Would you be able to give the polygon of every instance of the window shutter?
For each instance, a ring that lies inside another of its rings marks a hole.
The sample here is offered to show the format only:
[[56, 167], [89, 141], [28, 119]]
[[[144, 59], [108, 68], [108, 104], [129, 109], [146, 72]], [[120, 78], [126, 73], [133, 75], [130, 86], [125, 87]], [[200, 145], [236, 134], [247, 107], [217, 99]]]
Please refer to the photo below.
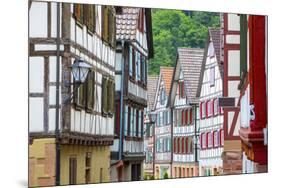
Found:
[[206, 141], [205, 140], [206, 145], [205, 143], [205, 148], [208, 148], [208, 137], [209, 133], [210, 132], [206, 133], [205, 137]]
[[185, 125], [188, 125], [189, 124], [188, 119], [189, 121], [188, 114], [189, 110], [187, 110], [189, 109], [185, 110]]
[[185, 140], [183, 136], [182, 138], [182, 152], [180, 153], [185, 153]]
[[177, 141], [177, 148], [178, 146], [177, 151], [179, 154], [180, 152], [180, 138], [178, 138]]
[[190, 118], [189, 116], [190, 120], [190, 124], [193, 124], [193, 109], [191, 107], [190, 112]]
[[83, 4], [74, 4], [74, 16], [76, 20], [77, 21], [82, 24], [83, 24], [84, 19], [83, 10]]
[[128, 107], [128, 115], [127, 128], [127, 135], [129, 136], [131, 131], [130, 127], [131, 123], [131, 107]]
[[190, 138], [186, 137], [186, 153], [189, 153], [189, 148], [188, 143], [189, 139]]
[[120, 135], [120, 102], [117, 102], [116, 106], [115, 107], [115, 135]]
[[173, 149], [174, 153], [178, 153], [177, 152], [176, 148], [177, 150], [176, 143], [176, 138], [174, 138], [173, 141], [173, 146], [174, 148]]
[[200, 146], [202, 150], [203, 148], [203, 133], [201, 133], [200, 138]]
[[94, 71], [90, 71], [88, 74], [87, 83], [87, 108], [91, 110], [92, 108], [93, 110], [94, 102], [94, 96], [95, 92], [94, 94], [95, 86], [95, 73]]
[[243, 76], [247, 71], [247, 36], [248, 26], [247, 19], [247, 15], [242, 15], [241, 13], [240, 18], [240, 78], [244, 77]]
[[102, 112], [105, 116], [106, 115], [108, 111], [107, 112], [108, 108], [107, 108], [108, 106], [107, 102], [108, 98], [107, 87], [108, 83], [108, 79], [105, 77], [103, 77], [102, 80]]
[[184, 122], [185, 116], [184, 118], [185, 114], [183, 109], [181, 112], [182, 115], [181, 120], [181, 126], [185, 125], [184, 124]]
[[109, 13], [108, 8], [108, 6], [102, 6], [102, 37], [105, 42], [108, 42], [109, 38], [108, 37], [108, 11]]
[[224, 130], [222, 128], [220, 131], [220, 145], [223, 146], [224, 144]]

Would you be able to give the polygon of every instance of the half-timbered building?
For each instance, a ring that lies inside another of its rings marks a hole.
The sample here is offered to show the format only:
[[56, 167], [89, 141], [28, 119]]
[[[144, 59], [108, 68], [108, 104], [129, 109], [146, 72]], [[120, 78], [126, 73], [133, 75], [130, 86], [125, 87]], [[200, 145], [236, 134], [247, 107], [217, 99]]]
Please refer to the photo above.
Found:
[[224, 148], [222, 156], [223, 162], [223, 174], [242, 174], [242, 162], [241, 143], [238, 131], [240, 127], [240, 110], [239, 106], [241, 101], [239, 100], [240, 92], [238, 88], [240, 81], [240, 19], [238, 14], [228, 14], [226, 13], [221, 16], [222, 35], [221, 39], [222, 47], [222, 52], [221, 61], [223, 61], [223, 97], [221, 98], [220, 105], [223, 109], [224, 113], [223, 115], [224, 121], [223, 120], [224, 134]]
[[147, 90], [148, 94], [147, 95], [147, 107], [145, 111], [145, 115], [146, 115], [145, 119], [144, 136], [144, 150], [146, 155], [145, 159], [144, 168], [144, 176], [147, 178], [145, 179], [152, 178], [154, 175], [154, 129], [155, 123], [152, 117], [154, 112], [154, 106], [156, 90], [157, 85], [158, 81], [158, 76], [148, 76], [147, 85]]
[[115, 78], [116, 85], [115, 92], [115, 127], [114, 136], [115, 134], [114, 144], [111, 148], [111, 181], [130, 181], [141, 180], [143, 176], [143, 163], [145, 156], [143, 143], [144, 139], [144, 110], [147, 105], [147, 63], [149, 59], [153, 57], [152, 31], [151, 20], [151, 10], [144, 8], [134, 8], [120, 7], [117, 12], [116, 21], [116, 55]]
[[173, 116], [172, 117], [172, 137], [173, 141], [172, 162], [172, 178], [185, 177], [189, 177], [198, 176], [198, 146], [196, 143], [199, 130], [196, 119], [196, 111], [198, 104], [198, 99], [196, 96], [203, 57], [204, 50], [195, 48], [178, 48], [177, 53], [177, 59], [173, 75], [172, 83], [168, 105], [171, 108]]
[[268, 157], [267, 136], [267, 83], [267, 16], [244, 15], [240, 15], [240, 81], [238, 87], [240, 91], [239, 103], [240, 111], [240, 125], [239, 133], [242, 143], [242, 159], [243, 173], [267, 172]]
[[167, 104], [170, 91], [172, 78], [173, 74], [173, 67], [160, 67], [159, 79], [158, 80], [154, 104], [154, 114], [156, 114], [156, 121], [154, 129], [155, 138], [154, 141], [154, 175], [156, 179], [163, 179], [165, 175], [165, 177], [171, 177], [172, 163], [172, 152], [171, 148], [172, 139], [171, 135], [172, 129], [171, 115], [171, 111]]
[[221, 37], [220, 29], [209, 28], [208, 33], [203, 60], [200, 76], [199, 85], [197, 92], [197, 97], [199, 97], [200, 121], [199, 120], [200, 139], [199, 176], [217, 175], [222, 173], [222, 161], [221, 156], [223, 149], [224, 141], [224, 137], [222, 109], [218, 105], [218, 101], [221, 96], [222, 98], [222, 90], [223, 68], [220, 60], [221, 52], [221, 42], [220, 35]]
[[[29, 127], [29, 186], [43, 186], [108, 182], [110, 165], [110, 147], [113, 143], [114, 129], [114, 100], [115, 58], [115, 9], [111, 6], [105, 6], [85, 4], [72, 4], [68, 3], [31, 1], [29, 9]], [[74, 85], [70, 67], [76, 60], [81, 60], [91, 67], [86, 82], [79, 86]]]

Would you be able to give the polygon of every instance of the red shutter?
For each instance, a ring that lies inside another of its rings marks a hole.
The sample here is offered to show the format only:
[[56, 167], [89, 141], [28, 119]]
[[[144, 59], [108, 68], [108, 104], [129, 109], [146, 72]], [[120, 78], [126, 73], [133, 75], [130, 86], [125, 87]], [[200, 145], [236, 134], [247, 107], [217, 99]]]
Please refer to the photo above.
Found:
[[182, 137], [182, 152], [180, 153], [185, 153], [184, 148], [185, 150], [184, 145], [184, 137]]
[[188, 153], [188, 137], [186, 137], [186, 142], [185, 140], [186, 146], [186, 153]]
[[188, 125], [189, 124], [188, 119], [188, 110], [189, 109], [185, 110], [185, 125]]
[[191, 107], [190, 112], [190, 117], [189, 115], [190, 124], [194, 123], [193, 122], [193, 109]]
[[184, 98], [184, 82], [182, 82], [181, 85], [181, 97]]
[[212, 113], [214, 117], [216, 113], [214, 107], [216, 104], [216, 99], [213, 99], [212, 106]]
[[214, 99], [210, 100], [210, 105], [209, 103], [210, 109], [210, 116], [213, 116], [214, 115], [213, 104], [214, 104], [213, 101], [215, 100], [212, 100]]
[[213, 134], [213, 147], [215, 147], [215, 137], [216, 131], [214, 131]]
[[179, 139], [178, 137], [177, 142], [178, 146], [177, 144], [178, 148], [176, 149], [178, 149], [178, 153], [180, 153], [180, 137]]
[[204, 148], [208, 148], [208, 138], [209, 132], [205, 134], [207, 135], [205, 136], [206, 140], [206, 147]]

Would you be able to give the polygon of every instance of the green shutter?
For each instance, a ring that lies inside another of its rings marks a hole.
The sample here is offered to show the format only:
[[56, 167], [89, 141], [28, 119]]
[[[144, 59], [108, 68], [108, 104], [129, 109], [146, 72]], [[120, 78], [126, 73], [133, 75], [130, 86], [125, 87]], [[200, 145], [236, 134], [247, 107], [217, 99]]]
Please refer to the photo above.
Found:
[[83, 11], [83, 5], [81, 4], [74, 4], [74, 16], [76, 20], [77, 21], [81, 23], [82, 25], [83, 23], [84, 18]]
[[108, 81], [106, 77], [103, 77], [102, 80], [102, 112], [105, 116], [107, 113], [107, 97], [108, 99], [107, 93], [107, 89]]
[[108, 42], [108, 6], [103, 6], [102, 9], [102, 37], [104, 41]]
[[248, 28], [247, 19], [247, 15], [240, 15], [240, 76], [242, 79], [243, 75], [247, 72], [247, 32]]
[[94, 83], [95, 75], [93, 71], [92, 71], [88, 73], [90, 74], [89, 75], [87, 81], [87, 108], [91, 110], [93, 109], [94, 103], [94, 87], [95, 87]]

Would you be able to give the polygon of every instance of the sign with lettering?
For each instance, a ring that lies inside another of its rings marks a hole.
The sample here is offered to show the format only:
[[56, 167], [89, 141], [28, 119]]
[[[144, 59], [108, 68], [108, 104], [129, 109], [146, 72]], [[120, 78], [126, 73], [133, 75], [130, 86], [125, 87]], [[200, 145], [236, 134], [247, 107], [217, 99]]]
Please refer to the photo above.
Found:
[[218, 103], [219, 101], [219, 106], [222, 107], [235, 107], [235, 98], [233, 97], [220, 97]]

